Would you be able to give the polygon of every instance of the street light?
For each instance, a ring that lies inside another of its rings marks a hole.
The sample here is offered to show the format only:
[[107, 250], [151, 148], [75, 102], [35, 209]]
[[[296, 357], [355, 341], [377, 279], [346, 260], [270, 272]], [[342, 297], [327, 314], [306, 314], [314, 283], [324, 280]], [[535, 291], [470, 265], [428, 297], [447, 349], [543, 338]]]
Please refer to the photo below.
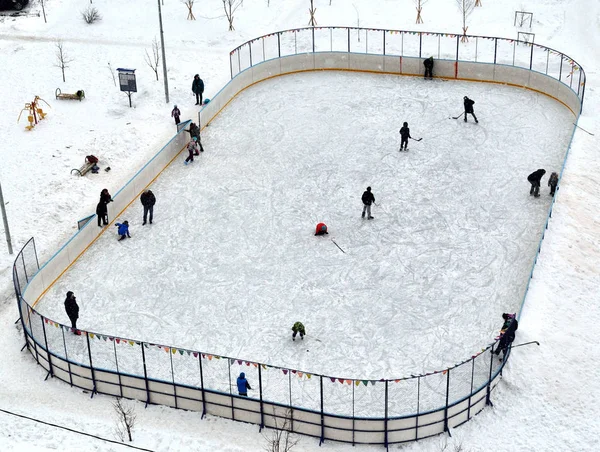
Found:
[[1, 183], [0, 186], [0, 209], [2, 213], [3, 220], [6, 238], [9, 252], [10, 255], [14, 254], [13, 253], [9, 228], [8, 222], [6, 214], [4, 201], [2, 192]]
[[169, 101], [169, 95], [168, 86], [167, 71], [165, 51], [164, 41], [164, 37], [162, 21], [161, 0], [158, 0], [159, 25], [160, 27], [160, 36], [162, 52], [163, 70], [164, 85], [166, 102], [168, 105]]

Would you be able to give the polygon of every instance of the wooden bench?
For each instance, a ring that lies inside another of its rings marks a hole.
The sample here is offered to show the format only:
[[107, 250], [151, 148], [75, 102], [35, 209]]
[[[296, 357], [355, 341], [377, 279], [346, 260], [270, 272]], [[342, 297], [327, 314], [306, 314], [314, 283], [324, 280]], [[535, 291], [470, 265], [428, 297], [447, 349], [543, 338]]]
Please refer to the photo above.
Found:
[[[96, 157], [92, 156], [86, 156], [85, 162], [81, 167], [72, 169], [70, 173], [76, 172], [79, 176], [83, 176], [88, 172], [98, 163], [98, 159]], [[95, 157], [91, 159], [89, 157]]]
[[66, 93], [62, 93], [60, 89], [61, 88], [57, 88], [55, 92], [55, 95], [56, 99], [77, 100], [81, 101], [85, 97], [85, 93], [83, 90], [79, 90], [75, 93], [74, 94]]

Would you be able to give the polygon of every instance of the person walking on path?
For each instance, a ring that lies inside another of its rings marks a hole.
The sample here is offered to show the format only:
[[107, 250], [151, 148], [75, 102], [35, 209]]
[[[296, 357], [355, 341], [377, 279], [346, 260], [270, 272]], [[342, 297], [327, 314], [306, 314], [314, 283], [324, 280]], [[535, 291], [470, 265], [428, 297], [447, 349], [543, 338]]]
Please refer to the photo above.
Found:
[[156, 202], [156, 198], [152, 191], [148, 189], [144, 191], [140, 197], [140, 200], [143, 206], [143, 225], [147, 224], [147, 217], [149, 212], [149, 223], [152, 224], [153, 220], [153, 207]]
[[408, 151], [407, 147], [408, 145], [408, 139], [413, 137], [410, 136], [410, 130], [407, 122], [404, 122], [402, 127], [399, 132], [401, 136], [401, 142], [400, 151]]
[[369, 186], [363, 194], [362, 197], [362, 201], [364, 206], [363, 209], [362, 214], [362, 218], [365, 218], [365, 212], [367, 215], [367, 219], [370, 219], [369, 220], [374, 218], [371, 214], [371, 205], [375, 202], [375, 198], [371, 191], [371, 187]]
[[540, 197], [539, 192], [542, 178], [546, 172], [544, 169], [539, 169], [529, 175], [527, 179], [531, 183], [530, 194], [536, 197]]
[[475, 102], [467, 97], [466, 95], [464, 98], [464, 122], [467, 122], [467, 114], [471, 114], [473, 117], [476, 123], [478, 123], [478, 120], [474, 113], [474, 111], [473, 106]]
[[78, 318], [79, 308], [78, 303], [77, 305], [76, 299], [72, 291], [67, 291], [66, 298], [64, 304], [66, 312], [71, 322], [72, 328], [74, 333], [80, 335], [80, 333], [77, 329], [76, 323]]
[[175, 104], [171, 114], [175, 121], [175, 123], [177, 126], [180, 122], [180, 115], [181, 115], [180, 111], [177, 106]]
[[297, 334], [300, 334], [300, 337], [302, 341], [305, 334], [306, 334], [304, 325], [300, 321], [296, 321], [298, 322], [295, 322], [292, 328], [293, 333], [292, 337], [294, 342]]
[[433, 71], [434, 64], [434, 60], [432, 56], [428, 57], [425, 61], [424, 59], [423, 65], [424, 63], [425, 71], [424, 78], [427, 79], [427, 78], [432, 79], [433, 77], [432, 71]]
[[246, 397], [248, 396], [247, 391], [248, 389], [252, 389], [248, 381], [245, 376], [245, 372], [241, 372], [238, 378], [237, 379], [237, 386], [239, 395], [242, 396]]
[[549, 179], [548, 184], [550, 188], [550, 193], [548, 193], [552, 196], [554, 196], [558, 182], [558, 175], [556, 172], [552, 172]]
[[203, 80], [199, 77], [199, 74], [196, 74], [193, 81], [192, 88], [193, 93], [196, 95], [196, 104], [194, 105], [202, 105], [203, 99], [204, 84]]
[[188, 156], [183, 164], [188, 165], [189, 162], [193, 162], [194, 160], [194, 155], [199, 155], [197, 143], [197, 139], [196, 137], [192, 137], [192, 139], [188, 144], [187, 148], [188, 152]]
[[118, 235], [120, 236], [119, 241], [121, 241], [125, 239], [126, 238], [131, 238], [130, 234], [129, 233], [129, 225], [128, 221], [124, 221], [123, 223], [115, 223], [115, 226], [118, 227]]

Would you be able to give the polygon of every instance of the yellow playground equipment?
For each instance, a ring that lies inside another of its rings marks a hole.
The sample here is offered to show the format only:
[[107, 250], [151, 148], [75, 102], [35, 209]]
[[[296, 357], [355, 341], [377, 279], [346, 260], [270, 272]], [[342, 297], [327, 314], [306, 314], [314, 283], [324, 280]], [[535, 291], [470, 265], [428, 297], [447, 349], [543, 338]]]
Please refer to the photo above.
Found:
[[34, 99], [31, 103], [26, 103], [24, 107], [19, 114], [17, 121], [19, 123], [21, 115], [24, 111], [28, 111], [28, 119], [29, 125], [25, 127], [28, 130], [32, 130], [38, 122], [38, 118], [40, 120], [44, 119], [47, 115], [39, 105], [39, 102], [42, 101], [49, 107], [51, 106], [47, 102], [36, 95]]

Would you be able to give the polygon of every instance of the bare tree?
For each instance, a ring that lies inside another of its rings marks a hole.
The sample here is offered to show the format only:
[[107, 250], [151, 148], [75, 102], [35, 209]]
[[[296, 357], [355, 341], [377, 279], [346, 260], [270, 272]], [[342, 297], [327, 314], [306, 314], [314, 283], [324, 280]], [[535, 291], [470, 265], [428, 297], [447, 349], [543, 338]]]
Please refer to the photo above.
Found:
[[117, 417], [115, 429], [115, 434], [123, 443], [127, 437], [130, 442], [133, 441], [132, 435], [136, 422], [136, 415], [133, 406], [125, 405], [119, 397], [113, 404], [113, 407], [116, 413]]
[[417, 12], [416, 23], [417, 24], [422, 24], [423, 22], [421, 14], [422, 10], [422, 7], [429, 1], [427, 0], [413, 0], [415, 4]]
[[183, 0], [183, 2], [186, 6], [188, 9], [188, 13], [187, 20], [196, 20], [192, 10], [193, 9], [194, 1], [195, 0]]
[[316, 9], [314, 6], [314, 0], [310, 0], [310, 9], [309, 7], [310, 19], [308, 25], [313, 27], [317, 25], [317, 23], [315, 17]]
[[234, 19], [234, 14], [239, 7], [243, 4], [243, 0], [222, 0], [224, 9], [229, 25], [229, 31], [233, 31], [234, 29], [233, 23]]
[[152, 43], [152, 51], [153, 53], [152, 58], [145, 49], [145, 61], [148, 65], [154, 72], [156, 76], [156, 80], [159, 80], [158, 68], [160, 60], [160, 49], [156, 36]]
[[63, 82], [65, 82], [65, 69], [68, 68], [70, 63], [74, 60], [68, 56], [66, 52], [64, 47], [64, 43], [60, 40], [55, 43], [56, 51], [55, 53], [56, 57], [56, 62], [55, 67], [61, 68], [62, 74]]
[[289, 408], [286, 412], [285, 417], [283, 422], [276, 417], [275, 409], [273, 407], [273, 417], [275, 425], [274, 429], [269, 430], [269, 434], [263, 433], [263, 436], [267, 443], [263, 449], [267, 452], [288, 452], [298, 444], [299, 439], [294, 437], [291, 428], [290, 417], [291, 419], [291, 411]]
[[475, 0], [456, 0], [457, 5], [460, 13], [462, 17], [463, 24], [462, 29], [463, 27], [463, 35], [460, 42], [467, 42], [468, 40], [467, 35], [466, 37], [468, 27], [467, 24], [467, 19], [473, 11], [475, 3]]

